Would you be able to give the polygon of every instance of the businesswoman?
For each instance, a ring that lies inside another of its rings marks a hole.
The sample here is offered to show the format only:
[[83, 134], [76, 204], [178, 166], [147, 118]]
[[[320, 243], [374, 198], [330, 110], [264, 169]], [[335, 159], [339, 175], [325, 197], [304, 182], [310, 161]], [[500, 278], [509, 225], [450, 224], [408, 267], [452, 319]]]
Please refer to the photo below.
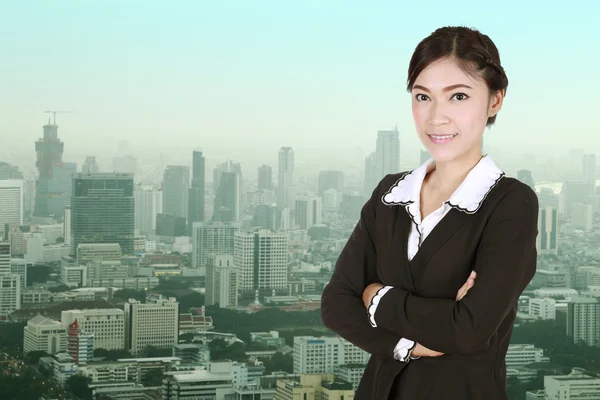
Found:
[[494, 123], [506, 93], [508, 82], [496, 47], [489, 37], [467, 27], [445, 27], [437, 30], [418, 44], [409, 65], [407, 88], [412, 97], [412, 110], [418, 136], [432, 157], [415, 170], [384, 176], [362, 208], [360, 219], [338, 259], [333, 275], [322, 296], [322, 316], [325, 326], [372, 355], [356, 392], [356, 400], [466, 400], [507, 400], [505, 358], [517, 309], [517, 299], [535, 274], [538, 203], [536, 194], [529, 186], [505, 175], [481, 149], [483, 131]]

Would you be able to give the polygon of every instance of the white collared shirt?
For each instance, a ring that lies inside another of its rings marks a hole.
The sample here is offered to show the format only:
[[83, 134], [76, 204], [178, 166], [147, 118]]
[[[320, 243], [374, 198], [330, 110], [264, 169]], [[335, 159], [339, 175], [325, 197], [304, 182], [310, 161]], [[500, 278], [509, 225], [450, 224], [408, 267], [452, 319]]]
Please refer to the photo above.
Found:
[[[408, 261], [412, 260], [417, 253], [421, 244], [434, 228], [447, 214], [453, 207], [468, 214], [475, 214], [491, 190], [505, 174], [495, 164], [489, 155], [485, 155], [471, 170], [449, 199], [438, 208], [423, 219], [420, 209], [420, 195], [422, 184], [426, 175], [435, 168], [435, 161], [431, 158], [415, 170], [411, 171], [398, 180], [382, 197], [382, 202], [389, 205], [403, 205], [412, 219], [407, 245]], [[386, 292], [393, 288], [392, 286], [384, 286], [377, 292], [368, 308], [369, 321], [373, 327], [377, 326], [374, 318], [378, 303]], [[394, 357], [398, 360], [401, 352], [414, 344], [410, 339], [402, 338], [394, 348]], [[415, 359], [420, 357], [410, 357]]]

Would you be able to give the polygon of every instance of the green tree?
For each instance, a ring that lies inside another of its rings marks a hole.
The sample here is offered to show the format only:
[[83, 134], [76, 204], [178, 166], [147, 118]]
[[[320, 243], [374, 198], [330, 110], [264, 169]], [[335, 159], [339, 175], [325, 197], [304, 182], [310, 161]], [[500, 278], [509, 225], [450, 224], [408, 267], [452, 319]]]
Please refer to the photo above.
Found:
[[38, 364], [40, 358], [48, 356], [47, 352], [41, 351], [31, 351], [26, 354], [24, 358], [25, 363], [29, 364], [34, 366]]
[[142, 384], [147, 387], [154, 387], [161, 386], [162, 384], [163, 374], [163, 370], [159, 368], [152, 368], [147, 371], [142, 380]]
[[75, 374], [68, 378], [66, 382], [65, 381], [65, 386], [68, 392], [75, 396], [79, 399], [88, 400], [92, 400], [92, 391], [89, 387], [89, 383], [91, 382], [91, 378], [80, 375]]
[[95, 348], [93, 354], [94, 357], [104, 358], [105, 361], [117, 361], [118, 359], [122, 359], [131, 358], [129, 351], [123, 349], [119, 350], [109, 350], [101, 348]]

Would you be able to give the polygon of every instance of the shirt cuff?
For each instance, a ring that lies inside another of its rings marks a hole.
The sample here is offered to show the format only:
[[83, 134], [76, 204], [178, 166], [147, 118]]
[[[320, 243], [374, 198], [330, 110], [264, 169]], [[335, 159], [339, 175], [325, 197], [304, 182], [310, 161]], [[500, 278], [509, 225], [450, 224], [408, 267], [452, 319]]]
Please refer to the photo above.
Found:
[[[405, 338], [401, 338], [399, 342], [397, 344], [394, 349], [394, 358], [399, 361], [402, 359], [401, 354], [408, 348], [412, 347], [414, 343], [414, 342], [410, 340]], [[410, 359], [414, 360], [420, 358], [420, 356], [413, 357], [411, 354]]]
[[393, 286], [382, 286], [376, 293], [371, 300], [371, 302], [367, 310], [368, 314], [369, 321], [372, 327], [377, 327], [374, 317], [377, 307], [381, 299], [386, 292], [393, 288]]

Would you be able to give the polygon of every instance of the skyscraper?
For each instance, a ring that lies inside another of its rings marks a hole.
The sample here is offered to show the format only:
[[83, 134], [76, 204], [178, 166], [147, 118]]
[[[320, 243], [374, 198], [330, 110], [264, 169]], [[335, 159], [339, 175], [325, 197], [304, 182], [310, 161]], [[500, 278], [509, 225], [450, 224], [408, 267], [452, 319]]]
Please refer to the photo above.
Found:
[[582, 173], [584, 182], [590, 185], [591, 193], [592, 195], [595, 191], [596, 181], [596, 156], [593, 154], [584, 154], [582, 161]]
[[23, 180], [17, 179], [7, 179], [5, 180], [0, 180], [0, 232], [4, 232], [5, 224], [14, 224], [23, 225]]
[[278, 165], [278, 180], [277, 205], [281, 208], [291, 207], [290, 200], [290, 188], [293, 183], [294, 173], [294, 153], [292, 147], [283, 147], [279, 150]]
[[123, 254], [130, 255], [134, 253], [134, 211], [133, 174], [114, 173], [84, 174], [78, 173], [73, 176], [73, 194], [71, 203], [71, 232], [73, 236], [73, 247], [76, 251], [80, 243], [118, 243], [121, 247]]
[[385, 175], [393, 173], [398, 173], [400, 164], [399, 153], [400, 148], [399, 139], [399, 133], [397, 129], [389, 131], [378, 131], [378, 136], [376, 144], [376, 162], [379, 179], [382, 179]]
[[558, 250], [557, 247], [558, 220], [557, 209], [553, 207], [542, 207], [539, 209], [538, 224], [538, 233], [536, 243], [536, 249], [539, 254], [552, 254], [556, 255]]
[[135, 199], [135, 228], [139, 230], [141, 234], [148, 234], [156, 231], [156, 227], [157, 215], [162, 213], [162, 192], [150, 186], [136, 186], [134, 191]]
[[197, 268], [201, 270], [200, 275], [205, 275], [207, 259], [208, 254], [212, 253], [219, 254], [232, 254], [233, 250], [234, 234], [240, 230], [240, 224], [231, 222], [227, 223], [221, 222], [198, 222], [193, 224], [192, 241], [192, 268]]
[[34, 215], [44, 217], [52, 216], [63, 217], [65, 206], [69, 204], [71, 192], [71, 175], [76, 172], [76, 165], [73, 163], [63, 163], [62, 156], [64, 149], [64, 144], [58, 137], [58, 125], [49, 123], [43, 126], [43, 138], [39, 139], [35, 144], [37, 155], [36, 165], [39, 177], [36, 186], [36, 195], [34, 211]]
[[216, 167], [214, 171], [215, 194], [213, 220], [222, 222], [241, 221], [243, 216], [242, 203], [242, 192], [243, 189], [241, 164], [228, 161]]
[[328, 170], [324, 171], [320, 171], [319, 176], [318, 191], [319, 197], [323, 198], [325, 190], [330, 189], [334, 189], [338, 192], [342, 193], [344, 189], [344, 175], [342, 171]]
[[192, 170], [192, 179], [191, 186], [189, 190], [188, 211], [188, 228], [189, 234], [191, 237], [193, 222], [202, 222], [205, 218], [205, 159], [201, 151], [193, 151]]
[[267, 165], [261, 165], [258, 170], [258, 190], [272, 190], [272, 170], [271, 166]]
[[287, 265], [288, 249], [288, 237], [286, 232], [275, 232], [265, 229], [258, 229], [248, 232], [239, 232], [235, 234], [234, 249], [234, 264], [238, 269], [238, 283], [240, 291], [253, 296], [256, 291], [271, 295], [273, 291], [277, 293], [286, 293], [288, 288], [288, 269]]
[[522, 182], [526, 184], [532, 188], [535, 192], [535, 185], [534, 181], [532, 177], [532, 174], [530, 170], [522, 169], [517, 171], [517, 179]]
[[315, 225], [321, 224], [322, 216], [322, 202], [320, 197], [304, 197], [295, 200], [295, 218], [296, 226], [301, 229], [307, 229]]
[[190, 176], [189, 175], [189, 168], [185, 166], [180, 166], [168, 165], [164, 171], [162, 192], [163, 196], [163, 213], [170, 214], [187, 219], [188, 215], [189, 187]]

